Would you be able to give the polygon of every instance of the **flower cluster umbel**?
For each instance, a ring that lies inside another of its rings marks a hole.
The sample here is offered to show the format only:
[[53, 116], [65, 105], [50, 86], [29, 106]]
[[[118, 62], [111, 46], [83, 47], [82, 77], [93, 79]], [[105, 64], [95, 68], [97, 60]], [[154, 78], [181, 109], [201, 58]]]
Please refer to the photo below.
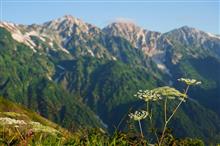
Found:
[[130, 113], [128, 116], [132, 119], [136, 121], [139, 121], [146, 118], [149, 114], [147, 111], [142, 110], [140, 111], [135, 111], [134, 113]]
[[139, 90], [135, 96], [136, 96], [141, 99], [147, 102], [150, 101], [156, 101], [161, 100], [164, 98], [162, 97], [167, 97], [169, 99], [174, 99], [179, 98], [181, 100], [185, 100], [186, 97], [187, 99], [187, 95], [186, 95], [171, 87], [165, 86], [164, 87], [160, 87], [150, 90], [144, 90], [146, 91]]
[[[155, 102], [160, 101], [159, 104], [160, 102], [163, 106], [164, 118], [164, 124], [162, 134], [160, 138], [160, 140], [158, 136], [157, 131], [154, 131], [155, 137], [156, 135], [157, 141], [159, 146], [163, 145], [164, 137], [166, 128], [167, 129], [168, 124], [176, 113], [182, 103], [185, 102], [188, 97], [187, 94], [189, 87], [193, 85], [197, 85], [201, 84], [201, 81], [196, 81], [198, 80], [192, 79], [181, 78], [177, 80], [184, 83], [187, 85], [186, 88], [183, 93], [182, 93], [174, 88], [167, 86], [155, 88], [151, 90], [139, 90], [135, 96], [142, 100], [144, 100], [147, 104], [147, 111], [135, 111], [135, 113], [130, 113], [129, 116], [130, 118], [139, 122], [139, 125], [142, 137], [144, 137], [143, 134], [141, 125], [140, 120], [144, 119], [147, 117], [149, 117], [149, 119], [151, 122], [152, 123], [153, 108], [152, 104], [155, 104]], [[171, 104], [167, 104], [174, 101], [176, 99], [180, 101], [178, 102], [174, 102], [174, 108], [171, 108], [171, 110], [172, 111], [167, 111], [170, 109], [168, 106]]]
[[133, 96], [136, 96], [141, 99], [147, 102], [148, 101], [154, 101], [161, 100], [162, 99], [161, 95], [156, 92], [155, 92], [151, 90], [147, 90], [143, 91], [144, 90], [140, 90]]
[[179, 79], [178, 80], [178, 81], [183, 82], [188, 85], [200, 85], [201, 83], [201, 81], [198, 81], [194, 79], [191, 79], [181, 78]]

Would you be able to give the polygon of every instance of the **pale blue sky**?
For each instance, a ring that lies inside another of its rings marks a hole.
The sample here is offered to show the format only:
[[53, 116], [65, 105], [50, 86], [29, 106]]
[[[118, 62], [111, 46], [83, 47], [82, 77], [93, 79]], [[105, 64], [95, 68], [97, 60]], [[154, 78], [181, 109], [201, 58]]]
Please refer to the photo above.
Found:
[[[102, 28], [112, 22], [121, 18], [126, 19], [133, 21], [138, 25], [147, 29], [156, 31], [165, 32], [169, 31], [173, 29], [186, 25], [200, 29], [211, 33], [220, 34], [220, 20], [219, 16], [220, 10], [220, 1], [218, 0], [214, 1], [210, 0], [194, 1], [183, 1], [179, 0], [174, 2], [169, 0], [152, 1], [136, 2], [131, 0], [116, 2], [112, 1], [102, 2], [87, 0], [87, 2], [82, 2], [79, 0], [74, 2], [70, 0], [63, 2], [56, 0], [42, 0], [41, 2], [37, 0], [2, 0], [1, 13], [2, 11], [2, 20], [17, 23], [27, 24], [38, 23], [42, 23], [46, 21], [60, 17], [66, 14], [69, 14], [81, 19], [86, 22], [90, 23]], [[50, 2], [52, 1], [57, 1], [54, 3]]]

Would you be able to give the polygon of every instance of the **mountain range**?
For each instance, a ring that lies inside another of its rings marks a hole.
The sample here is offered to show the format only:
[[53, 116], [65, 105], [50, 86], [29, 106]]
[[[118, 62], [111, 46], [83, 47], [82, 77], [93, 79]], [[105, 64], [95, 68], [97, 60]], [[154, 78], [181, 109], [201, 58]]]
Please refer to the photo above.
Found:
[[[126, 115], [131, 111], [143, 106], [143, 103], [133, 96], [140, 89], [151, 89], [155, 87], [167, 85], [173, 86], [180, 90], [183, 85], [177, 83], [177, 79], [182, 77], [193, 78], [202, 81], [202, 85], [198, 87], [194, 87], [190, 89], [189, 94], [190, 100], [183, 105], [171, 126], [175, 135], [182, 137], [189, 136], [203, 139], [208, 143], [220, 142], [220, 40], [220, 36], [205, 32], [191, 27], [185, 26], [163, 33], [152, 31], [142, 28], [131, 22], [115, 22], [102, 29], [69, 15], [41, 24], [24, 25], [6, 22], [0, 22], [0, 95], [7, 99], [20, 104], [34, 111], [60, 125], [73, 131], [80, 128], [100, 127], [107, 131], [113, 132], [114, 127], [123, 130], [128, 130], [129, 119]], [[160, 118], [160, 106], [155, 114]], [[158, 125], [162, 124], [158, 121]]]

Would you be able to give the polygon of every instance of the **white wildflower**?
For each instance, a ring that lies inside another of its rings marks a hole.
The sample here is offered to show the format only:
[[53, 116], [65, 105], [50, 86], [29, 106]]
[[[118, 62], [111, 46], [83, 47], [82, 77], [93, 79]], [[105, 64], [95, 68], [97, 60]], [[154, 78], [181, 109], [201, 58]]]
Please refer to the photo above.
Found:
[[143, 111], [135, 111], [135, 113], [131, 113], [128, 115], [131, 119], [135, 119], [133, 120], [139, 121], [146, 118], [149, 114], [147, 111], [141, 110]]
[[146, 90], [142, 92], [139, 91], [136, 95], [137, 95], [137, 97], [147, 102], [148, 101], [157, 101], [162, 99], [162, 97], [167, 97], [165, 98], [172, 100], [177, 98], [175, 97], [181, 98], [179, 99], [183, 99], [187, 98], [187, 95], [184, 94], [173, 88], [166, 86], [162, 87], [159, 87], [152, 90]]
[[178, 80], [178, 81], [183, 82], [188, 85], [199, 85], [203, 82], [199, 81], [195, 80], [197, 79], [191, 79], [181, 78], [179, 79]]
[[139, 90], [136, 95], [137, 97], [145, 101], [156, 101], [162, 99], [159, 93], [158, 95], [156, 92], [152, 92], [152, 90], [146, 90], [144, 91], [140, 90], [142, 91]]
[[17, 120], [12, 118], [4, 117], [0, 117], [0, 123], [3, 125], [26, 125], [27, 123], [25, 121], [21, 120]]

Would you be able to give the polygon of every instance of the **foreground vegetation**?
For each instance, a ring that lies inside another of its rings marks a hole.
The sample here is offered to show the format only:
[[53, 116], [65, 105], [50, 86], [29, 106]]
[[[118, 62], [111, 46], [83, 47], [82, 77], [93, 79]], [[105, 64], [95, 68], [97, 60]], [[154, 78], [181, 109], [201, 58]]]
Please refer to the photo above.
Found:
[[[57, 146], [64, 145], [79, 146], [77, 145], [88, 146], [103, 146], [108, 145], [113, 146], [124, 145], [122, 146], [131, 145], [149, 145], [146, 139], [137, 134], [131, 133], [116, 132], [111, 136], [98, 129], [94, 129], [89, 131], [83, 131], [76, 133], [69, 137], [63, 137], [63, 135], [55, 134], [56, 133], [46, 132], [34, 133], [30, 132], [30, 129], [22, 130], [20, 132], [19, 128], [13, 127], [15, 128], [5, 128], [3, 132], [2, 130], [0, 136], [1, 137], [0, 142], [1, 145], [32, 145], [43, 146], [45, 145], [50, 146], [55, 145]], [[178, 139], [174, 137], [170, 134], [166, 134], [164, 138], [165, 145], [177, 146], [204, 146], [203, 140], [187, 138], [183, 139]]]
[[[172, 134], [172, 130], [168, 128], [169, 123], [178, 112], [178, 110], [182, 103], [186, 102], [189, 97], [187, 96], [187, 92], [190, 86], [202, 84], [199, 81], [182, 78], [178, 80], [186, 84], [186, 88], [183, 93], [182, 93], [174, 88], [168, 86], [156, 88], [152, 90], [138, 91], [135, 96], [146, 102], [146, 110], [136, 111], [134, 113], [130, 113], [128, 116], [135, 121], [138, 121], [138, 125], [140, 129], [140, 132], [131, 128], [124, 132], [119, 131], [116, 129], [114, 133], [110, 135], [101, 128], [91, 129], [82, 129], [75, 132], [71, 133], [55, 124], [28, 110], [21, 106], [1, 98], [0, 102], [1, 106], [0, 111], [0, 145], [37, 145], [35, 146], [44, 145], [71, 145], [75, 146], [80, 145], [87, 146], [91, 146], [95, 145], [100, 146], [108, 145], [112, 146], [123, 145], [137, 145], [174, 146], [204, 146], [205, 144], [202, 140], [198, 139], [186, 138], [177, 138]], [[155, 118], [153, 114], [154, 106], [152, 105], [161, 102], [163, 106], [163, 119], [164, 117], [163, 125], [161, 130], [157, 127], [155, 125], [153, 118]], [[152, 125], [150, 127], [154, 137], [144, 136], [145, 130], [144, 132], [142, 128], [141, 121], [141, 120], [148, 119]], [[174, 106], [168, 102], [174, 102]]]

